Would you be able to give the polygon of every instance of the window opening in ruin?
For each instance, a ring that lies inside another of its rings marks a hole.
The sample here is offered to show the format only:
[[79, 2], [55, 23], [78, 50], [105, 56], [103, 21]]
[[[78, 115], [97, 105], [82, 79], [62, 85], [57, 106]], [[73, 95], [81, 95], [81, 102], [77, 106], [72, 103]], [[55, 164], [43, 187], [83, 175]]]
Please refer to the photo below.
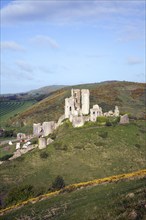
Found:
[[95, 115], [95, 112], [92, 113]]
[[71, 112], [71, 105], [69, 109]]

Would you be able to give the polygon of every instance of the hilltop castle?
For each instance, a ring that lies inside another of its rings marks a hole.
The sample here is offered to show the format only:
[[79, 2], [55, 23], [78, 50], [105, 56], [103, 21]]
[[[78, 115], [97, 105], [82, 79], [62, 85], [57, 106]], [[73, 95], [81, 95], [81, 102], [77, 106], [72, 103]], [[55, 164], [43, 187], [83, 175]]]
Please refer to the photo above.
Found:
[[68, 119], [72, 123], [73, 127], [79, 127], [83, 126], [86, 121], [90, 121], [95, 122], [99, 116], [119, 116], [119, 110], [117, 106], [115, 106], [115, 110], [103, 113], [102, 108], [96, 104], [97, 105], [93, 105], [93, 108], [90, 108], [90, 93], [88, 89], [72, 89], [71, 92], [71, 97], [65, 99], [64, 115], [62, 115], [59, 119], [57, 123], [54, 121], [46, 122], [35, 124], [33, 124], [33, 135], [36, 136], [46, 136], [53, 132], [57, 127], [61, 125], [64, 119]]
[[97, 105], [93, 105], [93, 108], [90, 109], [90, 93], [88, 89], [81, 89], [83, 90], [77, 89], [72, 89], [71, 92], [71, 97], [65, 99], [65, 112], [64, 117], [67, 118], [72, 122], [74, 128], [75, 127], [79, 127], [84, 125], [85, 121], [91, 121], [95, 122], [98, 116], [119, 116], [119, 110], [117, 106], [115, 106], [115, 108], [114, 112], [110, 110], [109, 112], [105, 112], [105, 113], [102, 112], [102, 108], [96, 104]]

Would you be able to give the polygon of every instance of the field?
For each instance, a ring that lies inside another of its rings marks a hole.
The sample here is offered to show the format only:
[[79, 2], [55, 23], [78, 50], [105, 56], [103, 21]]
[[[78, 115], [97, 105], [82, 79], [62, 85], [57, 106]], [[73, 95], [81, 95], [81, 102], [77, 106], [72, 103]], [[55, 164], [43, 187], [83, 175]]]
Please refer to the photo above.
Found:
[[1, 123], [5, 122], [7, 120], [11, 117], [15, 116], [24, 111], [35, 103], [35, 101], [1, 101], [0, 104], [0, 113]]
[[[113, 175], [130, 172], [145, 168], [146, 161], [145, 146], [145, 122], [139, 121], [125, 126], [105, 127], [96, 127], [86, 126], [82, 128], [78, 128], [74, 129], [67, 121], [63, 126], [60, 127], [56, 133], [56, 140], [44, 150], [35, 150], [22, 156], [22, 157], [6, 163], [2, 164], [0, 173], [1, 177], [1, 184], [0, 186], [1, 192], [6, 193], [14, 187], [23, 184], [29, 184], [36, 187], [38, 190], [43, 189], [43, 191], [47, 191], [57, 175], [61, 175], [64, 179], [67, 185], [73, 183], [81, 182]], [[40, 155], [42, 152], [46, 152], [48, 156], [47, 158], [41, 158]]]
[[114, 220], [130, 220], [137, 219], [141, 220], [146, 218], [145, 199], [146, 194], [145, 187], [146, 179], [136, 179], [138, 180], [127, 181], [109, 184], [102, 185], [94, 187], [90, 187], [73, 192], [64, 194], [61, 194], [56, 197], [41, 201], [35, 204], [30, 204], [15, 211], [11, 211], [11, 212], [3, 216], [1, 216], [1, 220], [22, 219], [27, 219], [36, 220], [40, 219], [43, 220], [47, 219], [58, 220], [76, 220], [74, 219], [83, 220], [107, 220], [105, 219]]

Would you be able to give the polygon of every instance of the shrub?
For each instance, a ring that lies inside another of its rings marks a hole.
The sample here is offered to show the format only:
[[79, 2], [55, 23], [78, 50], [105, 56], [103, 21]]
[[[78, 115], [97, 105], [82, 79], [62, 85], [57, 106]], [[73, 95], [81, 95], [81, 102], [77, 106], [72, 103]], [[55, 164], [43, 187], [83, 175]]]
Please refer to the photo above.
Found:
[[41, 152], [40, 154], [40, 158], [45, 159], [49, 156], [47, 152]]
[[63, 124], [65, 128], [69, 128], [73, 127], [71, 122], [67, 119], [66, 121], [65, 119], [65, 122]]
[[18, 186], [10, 190], [6, 197], [4, 201], [4, 204], [7, 206], [13, 204], [15, 204], [21, 201], [23, 201], [33, 196], [34, 192], [33, 191], [33, 186], [31, 185], [21, 185], [23, 186]]
[[112, 126], [112, 123], [109, 121], [107, 121], [106, 124], [106, 126]]
[[87, 121], [86, 120], [84, 125], [82, 126], [87, 127], [95, 126], [95, 122]]
[[120, 117], [116, 117], [112, 116], [111, 117], [107, 117], [106, 126], [114, 126], [118, 124], [120, 120]]
[[52, 188], [53, 190], [57, 190], [61, 189], [65, 187], [65, 183], [63, 177], [61, 176], [57, 176], [52, 184]]
[[14, 130], [6, 130], [4, 131], [2, 136], [5, 137], [16, 137], [16, 132], [15, 134]]
[[98, 116], [97, 118], [97, 122], [102, 123], [106, 123], [107, 121], [107, 117], [103, 116]]
[[1, 161], [5, 161], [9, 159], [9, 158], [13, 156], [13, 154], [8, 154], [0, 158]]
[[103, 138], [107, 138], [108, 134], [108, 132], [105, 132], [101, 131], [100, 133], [99, 131], [99, 136]]

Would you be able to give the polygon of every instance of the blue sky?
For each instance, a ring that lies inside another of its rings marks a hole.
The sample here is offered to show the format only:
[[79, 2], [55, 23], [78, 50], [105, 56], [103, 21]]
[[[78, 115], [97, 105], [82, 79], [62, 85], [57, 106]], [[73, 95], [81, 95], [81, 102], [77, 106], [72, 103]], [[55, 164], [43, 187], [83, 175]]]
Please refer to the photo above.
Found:
[[49, 85], [59, 84], [66, 85], [71, 85], [85, 83], [92, 83], [110, 80], [122, 80], [140, 82], [145, 82], [145, 0], [82, 0], [10, 0], [1, 0], [1, 93], [12, 93], [23, 92]]

